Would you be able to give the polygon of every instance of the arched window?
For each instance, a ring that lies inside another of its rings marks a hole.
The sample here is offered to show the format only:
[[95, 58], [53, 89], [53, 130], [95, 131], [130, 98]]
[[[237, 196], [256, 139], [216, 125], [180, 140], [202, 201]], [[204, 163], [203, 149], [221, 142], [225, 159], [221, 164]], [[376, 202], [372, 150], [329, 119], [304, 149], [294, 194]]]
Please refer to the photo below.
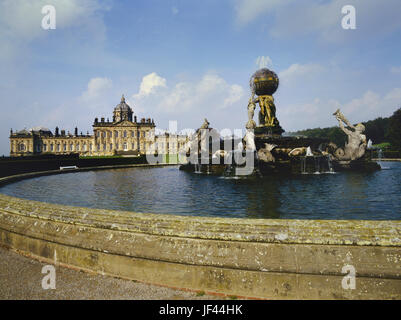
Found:
[[80, 145], [78, 144], [76, 144], [76, 151], [80, 151]]
[[127, 136], [127, 131], [124, 130], [123, 135], [124, 138], [128, 137]]
[[114, 137], [117, 138], [118, 136], [118, 131], [114, 131]]

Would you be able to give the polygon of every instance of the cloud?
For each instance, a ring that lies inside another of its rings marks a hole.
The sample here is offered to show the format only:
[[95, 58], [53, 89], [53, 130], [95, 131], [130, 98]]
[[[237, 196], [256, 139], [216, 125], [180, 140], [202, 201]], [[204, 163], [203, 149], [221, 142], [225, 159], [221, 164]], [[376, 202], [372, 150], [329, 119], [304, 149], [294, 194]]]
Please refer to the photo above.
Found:
[[179, 12], [179, 11], [176, 7], [172, 7], [171, 10], [173, 15], [177, 15]]
[[235, 9], [237, 17], [237, 21], [241, 24], [245, 24], [250, 22], [262, 15], [273, 12], [276, 9], [281, 6], [285, 6], [288, 3], [292, 1], [288, 0], [272, 0], [268, 1], [264, 0], [237, 0], [235, 4]]
[[49, 33], [41, 28], [41, 22], [44, 16], [41, 12], [43, 6], [48, 5], [53, 5], [56, 10], [56, 28], [60, 29], [77, 26], [81, 26], [86, 23], [93, 22], [99, 11], [110, 9], [105, 2], [101, 2], [97, 0], [71, 0], [67, 1], [63, 0], [3, 0], [0, 4], [0, 35], [5, 36], [10, 36], [14, 39], [32, 40], [40, 36], [44, 36]]
[[112, 82], [113, 81], [108, 78], [95, 77], [97, 78], [91, 78], [88, 84], [87, 89], [82, 95], [82, 100], [87, 101], [92, 100], [98, 98], [103, 94], [109, 89], [112, 87]]
[[[146, 95], [141, 95], [141, 99], [138, 98], [139, 93], [132, 95], [132, 99], [135, 101], [134, 110], [137, 114], [140, 113], [147, 117], [152, 117], [157, 121], [157, 125], [162, 127], [167, 124], [170, 119], [179, 120], [181, 126], [198, 128], [206, 116], [214, 126], [237, 125], [236, 118], [240, 119], [239, 123], [246, 120], [246, 107], [245, 90], [238, 84], [229, 82], [215, 72], [207, 72], [200, 77], [192, 78], [185, 78], [175, 82], [164, 79], [155, 83], [163, 84], [163, 88], [160, 86], [155, 87], [149, 86], [157, 89]], [[228, 123], [225, 118], [229, 115], [234, 123]], [[184, 121], [178, 119], [185, 119]]]
[[[236, 0], [235, 5], [236, 19], [241, 25], [245, 25], [253, 21], [258, 20], [263, 18], [269, 22], [269, 34], [277, 38], [284, 37], [292, 38], [312, 34], [318, 35], [321, 40], [329, 42], [337, 42], [345, 39], [366, 38], [370, 38], [375, 35], [387, 34], [393, 31], [401, 29], [401, 21], [399, 18], [399, 0], [390, 0], [382, 1], [379, 6], [377, 0], [338, 0], [318, 1], [320, 2], [305, 0], [274, 0], [270, 1], [260, 0]], [[344, 30], [341, 26], [341, 21], [344, 16], [341, 12], [342, 7], [346, 5], [353, 5], [356, 9], [356, 30]]]
[[[32, 0], [28, 1], [24, 0], [2, 0], [0, 3], [0, 43], [2, 44], [0, 50], [0, 67], [2, 63], [6, 67], [11, 63], [18, 65], [20, 60], [26, 60], [25, 57], [29, 57], [30, 47], [33, 42], [57, 33], [60, 38], [63, 37], [63, 31], [67, 29], [76, 29], [78, 32], [74, 34], [74, 38], [77, 42], [81, 40], [91, 44], [103, 41], [106, 36], [106, 28], [102, 16], [102, 12], [109, 10], [108, 1], [92, 0]], [[53, 5], [56, 10], [56, 30], [46, 30], [42, 29], [42, 20], [44, 16], [41, 11], [44, 5]]]
[[324, 67], [317, 64], [296, 64], [291, 65], [286, 69], [280, 72], [279, 73], [279, 78], [281, 83], [285, 85], [292, 85], [300, 81], [304, 82], [305, 79], [313, 76], [319, 74], [325, 70]]
[[401, 88], [394, 88], [384, 95], [368, 90], [362, 96], [343, 103], [334, 99], [330, 99], [326, 100], [317, 98], [310, 102], [301, 103], [278, 107], [278, 117], [283, 127], [289, 131], [293, 131], [308, 128], [333, 126], [336, 125], [331, 114], [339, 107], [344, 115], [349, 119], [351, 123], [356, 123], [371, 120], [380, 117], [386, 117], [391, 116], [396, 109], [401, 106]]
[[239, 101], [244, 95], [244, 89], [240, 86], [235, 84], [230, 86], [228, 91], [228, 95], [224, 100], [222, 107], [225, 108], [229, 107], [229, 106], [233, 105]]
[[141, 99], [153, 93], [155, 93], [158, 88], [166, 88], [166, 79], [161, 77], [154, 72], [143, 77], [141, 82], [139, 91], [137, 94], [133, 95], [133, 98], [137, 99]]
[[397, 67], [392, 67], [390, 70], [391, 73], [397, 73], [395, 74], [401, 73], [401, 66]]
[[234, 84], [230, 84], [225, 80], [216, 74], [212, 73], [207, 73], [198, 82], [183, 82], [177, 83], [171, 91], [167, 93], [159, 107], [163, 109], [164, 111], [173, 113], [209, 107], [213, 109], [224, 109], [238, 102], [244, 96], [244, 90], [240, 85]]

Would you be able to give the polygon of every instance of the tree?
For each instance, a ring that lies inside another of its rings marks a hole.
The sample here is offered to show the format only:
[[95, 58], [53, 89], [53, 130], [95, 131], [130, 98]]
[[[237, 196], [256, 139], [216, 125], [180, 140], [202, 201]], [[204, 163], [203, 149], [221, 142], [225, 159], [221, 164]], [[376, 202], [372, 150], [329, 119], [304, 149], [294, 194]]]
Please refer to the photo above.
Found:
[[387, 137], [389, 122], [389, 118], [383, 118], [379, 117], [378, 119], [368, 121], [363, 123], [365, 126], [365, 130], [366, 128], [365, 134], [367, 137], [367, 139], [371, 139], [374, 144], [379, 144], [385, 142], [387, 142]]
[[399, 108], [399, 109], [395, 111], [393, 115], [390, 117], [388, 133], [389, 142], [391, 143], [392, 149], [399, 150], [401, 151], [401, 108]]

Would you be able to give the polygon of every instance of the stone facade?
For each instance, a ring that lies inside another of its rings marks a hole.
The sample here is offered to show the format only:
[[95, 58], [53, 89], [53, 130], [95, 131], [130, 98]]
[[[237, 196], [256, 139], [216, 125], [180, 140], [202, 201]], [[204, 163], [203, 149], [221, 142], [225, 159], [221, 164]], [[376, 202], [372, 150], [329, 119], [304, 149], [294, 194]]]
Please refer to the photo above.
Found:
[[156, 126], [153, 119], [150, 118], [138, 120], [130, 106], [126, 103], [123, 95], [120, 103], [114, 108], [112, 121], [95, 118], [93, 125], [93, 135], [79, 133], [76, 127], [74, 134], [66, 133], [64, 129], [59, 132], [59, 128], [56, 128], [54, 134], [47, 128], [40, 127], [14, 132], [11, 129], [10, 136], [10, 156], [22, 156], [40, 154], [64, 154], [77, 153], [82, 156], [138, 155], [152, 153], [156, 151], [163, 154], [171, 152], [178, 153], [179, 149], [184, 147], [187, 141], [187, 136], [181, 135], [171, 135], [167, 134], [159, 135], [154, 134]]

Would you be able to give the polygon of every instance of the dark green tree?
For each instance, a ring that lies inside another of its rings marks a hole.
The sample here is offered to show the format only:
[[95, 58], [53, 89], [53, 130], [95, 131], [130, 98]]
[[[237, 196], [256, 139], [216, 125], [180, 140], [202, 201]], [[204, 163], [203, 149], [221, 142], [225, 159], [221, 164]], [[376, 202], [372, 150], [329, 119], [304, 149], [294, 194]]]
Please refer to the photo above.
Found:
[[387, 142], [387, 138], [389, 122], [389, 118], [382, 118], [380, 117], [376, 119], [368, 121], [363, 123], [365, 126], [365, 134], [367, 138], [372, 140], [373, 144], [377, 144], [385, 142]]
[[387, 134], [389, 141], [391, 144], [393, 150], [400, 150], [401, 152], [401, 108], [399, 108], [399, 109], [395, 111], [393, 115], [390, 117], [389, 122], [388, 134]]

